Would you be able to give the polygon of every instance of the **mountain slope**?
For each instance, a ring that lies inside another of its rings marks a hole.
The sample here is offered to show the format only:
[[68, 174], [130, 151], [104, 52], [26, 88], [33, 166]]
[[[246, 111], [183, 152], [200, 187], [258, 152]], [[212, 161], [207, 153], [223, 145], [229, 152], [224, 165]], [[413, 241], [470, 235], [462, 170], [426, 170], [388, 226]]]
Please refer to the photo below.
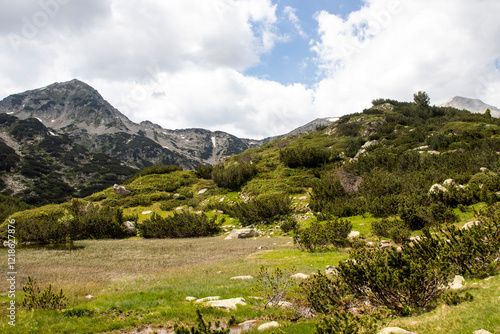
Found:
[[441, 107], [451, 107], [459, 109], [467, 110], [473, 113], [484, 113], [489, 108], [493, 117], [500, 117], [500, 109], [490, 105], [486, 104], [478, 99], [474, 99], [457, 96], [441, 104]]
[[77, 79], [67, 82], [53, 84], [43, 88], [12, 95], [0, 101], [0, 112], [15, 116], [21, 119], [36, 118], [47, 127], [68, 135], [71, 139], [87, 148], [92, 152], [109, 154], [119, 159], [130, 167], [141, 168], [156, 164], [175, 164], [190, 169], [196, 168], [199, 163], [217, 163], [222, 156], [234, 154], [259, 145], [259, 141], [238, 138], [227, 133], [198, 129], [168, 130], [148, 121], [134, 123], [107, 102], [95, 89]]
[[51, 129], [46, 128], [41, 122], [34, 118], [21, 120], [11, 115], [0, 114], [0, 191], [7, 195], [11, 195], [30, 204], [43, 204], [64, 202], [72, 197], [85, 196], [109, 186], [121, 182], [135, 173], [136, 169], [124, 166], [117, 160], [107, 155], [100, 153], [92, 153], [82, 146], [75, 143], [66, 135], [58, 135]]

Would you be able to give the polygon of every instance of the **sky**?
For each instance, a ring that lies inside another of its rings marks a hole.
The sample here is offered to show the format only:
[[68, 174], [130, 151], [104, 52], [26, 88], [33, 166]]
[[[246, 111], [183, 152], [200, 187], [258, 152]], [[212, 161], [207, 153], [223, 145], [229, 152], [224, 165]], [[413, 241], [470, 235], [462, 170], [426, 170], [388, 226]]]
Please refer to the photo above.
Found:
[[258, 139], [283, 134], [316, 118], [335, 117], [360, 111], [371, 106], [372, 99], [383, 98], [411, 101], [415, 92], [426, 91], [432, 103], [438, 105], [455, 96], [475, 98], [500, 108], [500, 0], [174, 0], [0, 0], [0, 100], [9, 95], [77, 78], [98, 90], [105, 99], [135, 122], [149, 120], [168, 129], [191, 128], [195, 127], [228, 132], [240, 137]]

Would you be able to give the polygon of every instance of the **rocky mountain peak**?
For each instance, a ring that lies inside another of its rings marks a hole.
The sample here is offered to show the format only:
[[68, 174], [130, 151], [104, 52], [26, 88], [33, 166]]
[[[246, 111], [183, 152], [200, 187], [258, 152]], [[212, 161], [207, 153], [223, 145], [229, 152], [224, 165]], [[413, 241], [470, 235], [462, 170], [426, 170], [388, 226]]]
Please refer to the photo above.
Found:
[[451, 99], [447, 101], [440, 105], [442, 107], [454, 107], [454, 108], [467, 110], [473, 113], [484, 113], [488, 109], [490, 109], [492, 116], [496, 117], [500, 117], [500, 109], [494, 106], [489, 105], [478, 99], [475, 99], [458, 96], [456, 96]]

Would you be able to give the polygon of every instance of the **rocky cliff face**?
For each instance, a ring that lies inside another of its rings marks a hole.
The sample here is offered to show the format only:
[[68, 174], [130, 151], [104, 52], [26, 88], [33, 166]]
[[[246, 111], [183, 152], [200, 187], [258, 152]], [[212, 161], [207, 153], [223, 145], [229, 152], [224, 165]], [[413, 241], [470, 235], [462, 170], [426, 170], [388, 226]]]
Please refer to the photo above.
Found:
[[199, 163], [214, 164], [223, 156], [240, 153], [249, 148], [261, 145], [261, 141], [242, 139], [223, 132], [214, 132], [203, 129], [168, 130], [147, 120], [138, 124], [131, 121], [106, 101], [95, 89], [77, 79], [63, 83], [56, 83], [43, 88], [12, 95], [0, 101], [0, 113], [12, 115], [22, 120], [36, 118], [46, 127], [59, 134], [64, 134], [93, 153], [105, 153], [120, 160], [129, 167], [140, 168], [157, 164], [171, 164], [180, 165], [188, 169], [196, 168]]

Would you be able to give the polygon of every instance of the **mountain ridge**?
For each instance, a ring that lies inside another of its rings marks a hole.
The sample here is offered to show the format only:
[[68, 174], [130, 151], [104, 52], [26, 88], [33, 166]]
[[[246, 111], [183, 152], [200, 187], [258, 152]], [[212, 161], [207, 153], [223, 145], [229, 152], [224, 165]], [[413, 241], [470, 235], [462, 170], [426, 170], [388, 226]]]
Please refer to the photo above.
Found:
[[[194, 169], [199, 163], [208, 164], [215, 164], [224, 156], [240, 153], [249, 148], [261, 145], [263, 141], [239, 138], [228, 133], [197, 128], [173, 130], [166, 129], [150, 121], [133, 122], [104, 99], [99, 92], [87, 84], [77, 79], [66, 82], [55, 83], [45, 87], [11, 95], [0, 102], [0, 112], [15, 116], [21, 119], [36, 118], [49, 128], [53, 129], [55, 133], [62, 133], [67, 134], [75, 141], [93, 152], [105, 153], [119, 158], [118, 151], [133, 151], [135, 156], [139, 158], [137, 163], [132, 157], [121, 156], [125, 164], [131, 167], [140, 169], [153, 164], [176, 164], [188, 169]], [[140, 147], [127, 147], [132, 141], [141, 142], [150, 146], [154, 152], [142, 152]], [[152, 159], [153, 163], [148, 163], [148, 159]]]

